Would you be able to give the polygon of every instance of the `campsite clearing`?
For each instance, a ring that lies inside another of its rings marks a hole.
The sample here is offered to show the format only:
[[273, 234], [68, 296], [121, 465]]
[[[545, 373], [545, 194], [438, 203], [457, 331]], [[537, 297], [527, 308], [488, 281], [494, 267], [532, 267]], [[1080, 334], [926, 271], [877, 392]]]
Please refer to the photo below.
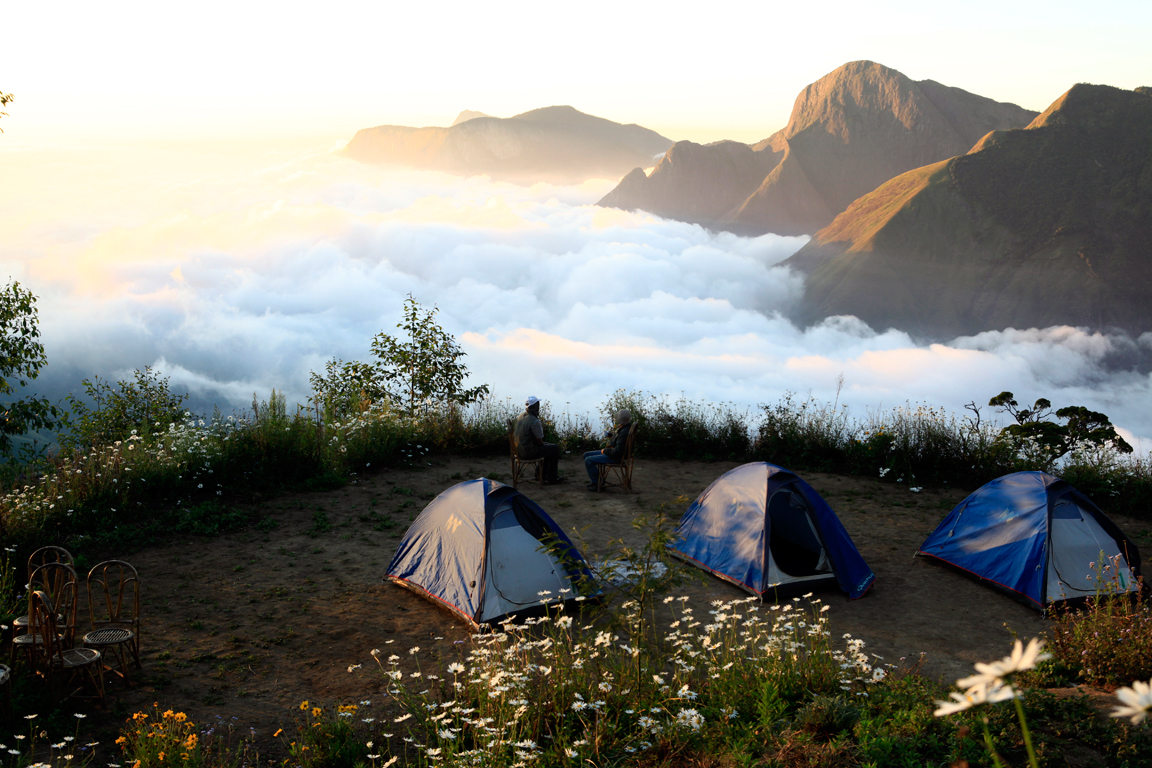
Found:
[[[465, 623], [410, 592], [382, 581], [397, 543], [411, 521], [435, 495], [462, 480], [483, 476], [504, 481], [509, 473], [507, 457], [445, 457], [428, 466], [361, 474], [357, 483], [329, 492], [288, 494], [252, 506], [265, 519], [249, 529], [217, 538], [182, 541], [141, 551], [107, 553], [133, 562], [143, 578], [143, 670], [133, 688], [111, 687], [111, 712], [138, 711], [157, 701], [203, 723], [219, 715], [267, 744], [276, 729], [290, 724], [300, 701], [373, 702], [373, 709], [386, 705], [385, 687], [369, 652], [375, 647], [404, 656], [413, 645], [442, 656], [444, 666], [464, 652], [470, 632]], [[923, 672], [947, 682], [970, 673], [973, 663], [1002, 657], [1011, 644], [1010, 628], [1025, 638], [1041, 634], [1046, 624], [1037, 612], [952, 571], [911, 556], [929, 533], [974, 488], [930, 488], [914, 494], [904, 485], [868, 478], [799, 472], [833, 507], [877, 579], [865, 597], [851, 602], [836, 588], [818, 594], [829, 605], [834, 637], [847, 632], [866, 641], [866, 649], [893, 663], [927, 654]], [[519, 489], [546, 510], [578, 542], [582, 537], [592, 553], [608, 553], [613, 539], [641, 544], [631, 520], [681, 496], [693, 498], [736, 463], [639, 460], [636, 464], [633, 495], [615, 488], [599, 495], [584, 491], [583, 466], [573, 457], [563, 457], [560, 469], [569, 482], [554, 487], [522, 482]], [[736, 588], [709, 576], [683, 589], [699, 613], [708, 610], [710, 600], [744, 597]], [[1115, 521], [1146, 552], [1152, 551], [1148, 524], [1113, 515]], [[677, 517], [689, 506], [686, 502], [669, 508]]]

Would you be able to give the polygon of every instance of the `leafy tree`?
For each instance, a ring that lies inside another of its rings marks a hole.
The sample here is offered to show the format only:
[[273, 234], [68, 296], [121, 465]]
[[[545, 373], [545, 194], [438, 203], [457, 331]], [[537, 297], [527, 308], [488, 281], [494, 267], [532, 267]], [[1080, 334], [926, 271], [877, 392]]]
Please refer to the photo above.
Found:
[[[47, 362], [43, 345], [39, 340], [38, 315], [35, 296], [13, 280], [0, 291], [0, 396], [11, 396], [15, 394], [12, 378], [19, 387], [26, 387], [28, 382], [37, 378], [40, 370]], [[10, 457], [12, 449], [12, 436], [40, 429], [55, 429], [59, 423], [60, 411], [46, 399], [31, 397], [0, 403], [0, 455]]]
[[[1108, 446], [1121, 453], [1132, 453], [1133, 449], [1117, 432], [1106, 415], [1092, 411], [1082, 406], [1071, 406], [1059, 409], [1053, 415], [1050, 401], [1041, 397], [1030, 407], [1021, 407], [1011, 392], [1005, 391], [990, 400], [989, 405], [995, 407], [1001, 412], [1010, 414], [1016, 422], [1003, 429], [1000, 436], [1006, 436], [1018, 444], [1031, 440], [1038, 447], [1050, 462], [1062, 457], [1080, 443], [1088, 443], [1101, 447]], [[1067, 423], [1062, 424], [1049, 420], [1051, 414]]]
[[313, 371], [310, 375], [310, 382], [313, 389], [318, 395], [327, 413], [334, 416], [342, 416], [357, 413], [365, 409], [374, 402], [390, 400], [376, 365], [357, 361], [347, 362], [337, 359], [326, 362], [324, 376]]
[[490, 392], [487, 385], [464, 389], [463, 384], [468, 372], [461, 360], [466, 355], [454, 338], [434, 321], [438, 309], [425, 310], [410, 294], [405, 300], [403, 321], [395, 326], [408, 334], [406, 340], [381, 332], [374, 337], [370, 348], [376, 361], [369, 363], [332, 360], [326, 366], [325, 375], [311, 373], [311, 383], [331, 413], [349, 413], [368, 403], [385, 400], [406, 413], [414, 415], [437, 401], [464, 405], [476, 401]]
[[[13, 94], [0, 92], [0, 107], [4, 107], [9, 103], [14, 100]], [[4, 117], [8, 116], [8, 113], [0, 111], [0, 117]], [[3, 133], [3, 129], [0, 129], [0, 133]]]
[[73, 415], [68, 421], [69, 432], [60, 436], [60, 443], [67, 448], [85, 448], [89, 446], [106, 445], [125, 440], [134, 432], [143, 435], [164, 430], [172, 423], [180, 420], [185, 413], [183, 405], [188, 395], [176, 395], [170, 391], [167, 379], [149, 367], [134, 372], [134, 381], [119, 381], [114, 385], [97, 377], [81, 382], [92, 405], [70, 395], [68, 399]]

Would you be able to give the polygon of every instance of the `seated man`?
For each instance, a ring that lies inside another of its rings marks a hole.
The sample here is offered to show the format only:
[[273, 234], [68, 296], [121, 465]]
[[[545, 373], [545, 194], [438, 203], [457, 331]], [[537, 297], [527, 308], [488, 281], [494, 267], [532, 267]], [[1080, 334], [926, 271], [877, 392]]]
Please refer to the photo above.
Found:
[[527, 398], [525, 412], [518, 417], [512, 429], [518, 457], [527, 460], [543, 457], [543, 475], [545, 484], [551, 485], [564, 482], [558, 473], [559, 447], [554, 444], [545, 443], [543, 439], [543, 425], [539, 417], [540, 400], [533, 395]]
[[598, 491], [598, 465], [619, 463], [623, 459], [629, 430], [631, 426], [631, 415], [628, 410], [623, 409], [614, 416], [615, 426], [608, 434], [608, 446], [600, 451], [590, 451], [583, 454], [586, 468], [590, 481], [587, 487], [589, 491]]

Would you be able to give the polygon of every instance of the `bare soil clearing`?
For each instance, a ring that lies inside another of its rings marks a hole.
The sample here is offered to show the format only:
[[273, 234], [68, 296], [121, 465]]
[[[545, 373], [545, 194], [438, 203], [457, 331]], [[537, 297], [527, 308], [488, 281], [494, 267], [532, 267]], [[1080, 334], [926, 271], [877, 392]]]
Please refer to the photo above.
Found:
[[[407, 525], [434, 496], [456, 482], [481, 476], [504, 480], [510, 475], [507, 458], [447, 457], [422, 468], [381, 471], [333, 492], [288, 494], [255, 506], [266, 524], [217, 538], [190, 540], [124, 555], [139, 569], [143, 582], [143, 672], [135, 672], [133, 687], [110, 686], [110, 713], [119, 716], [160, 703], [202, 722], [223, 716], [264, 740], [291, 720], [301, 700], [384, 704], [384, 686], [369, 653], [374, 647], [402, 653], [414, 645], [449, 660], [460, 654], [470, 629], [412, 593], [381, 581], [395, 548]], [[911, 556], [944, 515], [973, 489], [939, 488], [911, 494], [906, 486], [859, 477], [801, 473], [832, 505], [878, 579], [861, 600], [850, 601], [837, 590], [818, 595], [831, 607], [832, 630], [865, 639], [868, 650], [893, 663], [927, 653], [924, 674], [949, 681], [969, 673], [975, 661], [996, 659], [1009, 651], [1012, 630], [1027, 638], [1041, 633], [1046, 624], [1037, 612], [955, 573]], [[693, 497], [735, 464], [642, 460], [636, 464], [633, 495], [614, 488], [600, 495], [585, 492], [582, 463], [565, 456], [560, 467], [570, 482], [557, 486], [519, 486], [568, 531], [581, 528], [591, 551], [606, 553], [612, 538], [642, 544], [631, 523], [635, 516], [682, 496]], [[711, 600], [747, 596], [733, 587], [710, 577], [683, 590], [700, 613]], [[1147, 551], [1151, 541], [1147, 524], [1119, 517], [1114, 520]]]

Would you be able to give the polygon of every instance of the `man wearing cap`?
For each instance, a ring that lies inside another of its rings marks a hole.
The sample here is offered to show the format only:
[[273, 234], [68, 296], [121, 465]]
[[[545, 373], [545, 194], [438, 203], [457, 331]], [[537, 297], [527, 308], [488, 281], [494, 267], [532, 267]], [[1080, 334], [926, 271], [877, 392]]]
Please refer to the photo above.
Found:
[[529, 460], [543, 457], [544, 483], [550, 485], [561, 483], [563, 479], [558, 475], [559, 446], [544, 442], [543, 424], [539, 418], [540, 400], [534, 396], [528, 396], [525, 410], [516, 420], [513, 430], [518, 458]]
[[590, 480], [587, 489], [594, 492], [598, 490], [599, 465], [619, 463], [623, 459], [628, 435], [631, 425], [631, 413], [626, 409], [622, 409], [614, 415], [615, 426], [608, 434], [609, 445], [602, 450], [585, 452], [584, 457], [587, 472]]

